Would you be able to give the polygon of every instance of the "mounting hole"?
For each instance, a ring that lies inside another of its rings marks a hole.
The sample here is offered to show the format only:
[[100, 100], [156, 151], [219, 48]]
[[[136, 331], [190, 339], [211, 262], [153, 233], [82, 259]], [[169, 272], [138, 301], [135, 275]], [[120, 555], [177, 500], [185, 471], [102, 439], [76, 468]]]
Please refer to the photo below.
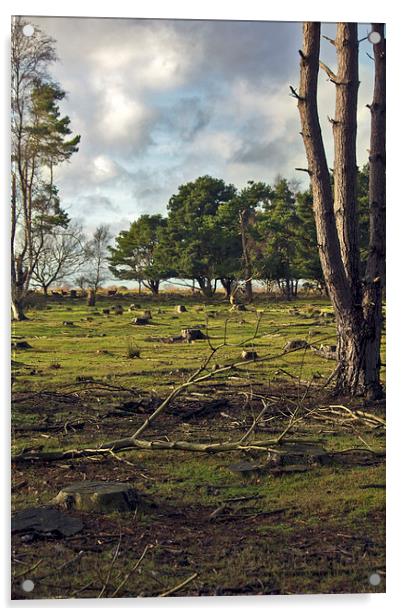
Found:
[[22, 29], [23, 33], [25, 36], [30, 37], [34, 34], [34, 27], [30, 24], [25, 24]]
[[29, 579], [27, 579], [23, 581], [21, 585], [23, 591], [29, 593], [33, 591], [35, 585], [33, 581]]
[[372, 573], [369, 577], [369, 583], [373, 586], [378, 586], [381, 582], [381, 576], [377, 573]]
[[380, 33], [376, 31], [371, 31], [368, 36], [368, 40], [373, 44], [377, 44], [381, 42], [381, 38], [382, 38]]

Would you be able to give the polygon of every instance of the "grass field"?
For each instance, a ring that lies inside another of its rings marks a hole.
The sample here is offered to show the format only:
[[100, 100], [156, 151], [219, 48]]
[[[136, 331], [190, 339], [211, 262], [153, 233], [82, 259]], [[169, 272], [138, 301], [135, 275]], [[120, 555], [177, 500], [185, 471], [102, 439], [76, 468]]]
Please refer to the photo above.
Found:
[[[12, 420], [13, 452], [30, 451], [46, 452], [96, 446], [107, 440], [132, 435], [156, 404], [199, 367], [211, 351], [207, 340], [169, 342], [185, 328], [199, 326], [214, 346], [223, 342], [226, 327], [227, 343], [210, 362], [225, 367], [239, 361], [245, 347], [268, 360], [239, 366], [189, 389], [176, 399], [143, 436], [208, 443], [241, 438], [261, 408], [261, 398], [271, 401], [270, 412], [255, 428], [255, 439], [281, 434], [293, 409], [302, 402], [307, 414], [289, 433], [292, 438], [313, 440], [330, 453], [359, 448], [367, 451], [349, 451], [322, 465], [312, 464], [305, 472], [252, 474], [249, 478], [233, 472], [228, 466], [241, 461], [263, 462], [268, 454], [259, 449], [210, 454], [181, 451], [128, 451], [117, 455], [48, 462], [17, 461], [13, 466], [13, 510], [47, 504], [65, 484], [84, 479], [129, 481], [153, 506], [128, 514], [72, 513], [84, 520], [83, 532], [68, 538], [14, 534], [13, 539], [13, 598], [125, 596], [157, 596], [197, 575], [174, 595], [200, 595], [385, 592], [385, 460], [366, 450], [382, 451], [385, 446], [384, 430], [356, 418], [312, 412], [336, 404], [384, 417], [384, 405], [364, 406], [361, 401], [334, 400], [325, 384], [334, 369], [334, 362], [317, 355], [312, 347], [283, 355], [285, 344], [299, 338], [315, 346], [336, 343], [331, 307], [325, 300], [269, 301], [260, 296], [245, 312], [230, 312], [228, 304], [218, 299], [205, 305], [200, 298], [163, 296], [158, 299], [147, 297], [99, 297], [95, 308], [88, 308], [82, 299], [52, 298], [27, 312], [30, 320], [13, 324], [13, 342], [26, 341], [31, 347], [13, 350], [13, 397]], [[148, 326], [130, 323], [146, 309], [153, 315]], [[36, 585], [31, 593], [24, 592], [20, 584], [28, 576]], [[124, 313], [104, 315], [103, 310], [121, 304]], [[381, 583], [372, 586], [368, 578], [378, 571]], [[185, 303], [187, 311], [179, 315], [174, 306]], [[132, 302], [139, 306], [129, 312]]]

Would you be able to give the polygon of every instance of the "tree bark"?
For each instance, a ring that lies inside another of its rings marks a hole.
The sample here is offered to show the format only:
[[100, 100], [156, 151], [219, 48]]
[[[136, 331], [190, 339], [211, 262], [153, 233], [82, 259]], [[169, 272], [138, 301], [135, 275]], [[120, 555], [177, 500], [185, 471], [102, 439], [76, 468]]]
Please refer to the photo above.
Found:
[[[356, 189], [356, 121], [358, 78], [357, 54], [358, 48], [356, 24], [338, 24], [336, 42], [339, 69], [338, 76], [323, 65], [324, 69], [336, 85], [336, 116], [334, 122], [335, 161], [334, 174], [334, 193], [333, 197], [317, 108], [317, 82], [319, 66], [320, 34], [320, 23], [306, 22], [304, 26], [304, 47], [300, 53], [301, 62], [299, 95], [293, 89], [293, 94], [297, 98], [302, 127], [302, 133], [307, 159], [313, 194], [313, 204], [320, 258], [325, 281], [335, 313], [338, 339], [337, 352], [339, 365], [336, 388], [339, 393], [350, 395], [364, 394], [373, 397], [373, 363], [378, 375], [379, 361], [379, 343], [370, 331], [374, 328], [377, 333], [376, 318], [367, 309], [363, 315], [361, 283], [359, 275], [359, 249], [357, 236]], [[373, 221], [378, 218], [383, 222], [379, 207], [375, 206], [372, 210]], [[373, 244], [377, 248], [378, 231], [372, 222]], [[384, 95], [384, 86], [379, 86], [380, 93]], [[379, 394], [378, 387], [375, 396]]]
[[380, 367], [380, 353], [382, 322], [382, 302], [385, 285], [385, 251], [386, 229], [386, 143], [385, 139], [386, 131], [386, 43], [384, 35], [384, 24], [373, 23], [371, 28], [381, 35], [381, 41], [373, 46], [375, 69], [375, 75], [373, 101], [369, 108], [371, 112], [371, 131], [369, 165], [369, 188], [370, 230], [369, 249], [364, 282], [363, 307], [366, 325], [365, 373], [367, 396], [374, 399], [381, 397], [384, 393], [379, 379]]
[[338, 23], [335, 42], [338, 62], [337, 75], [335, 79], [336, 95], [335, 118], [332, 122], [334, 141], [334, 204], [335, 218], [341, 253], [347, 280], [353, 296], [353, 302], [356, 306], [361, 304], [361, 297], [359, 234], [359, 226], [357, 210], [357, 172], [356, 149], [357, 121], [357, 106], [359, 82], [358, 67], [358, 52], [357, 23]]
[[94, 290], [95, 289], [89, 288], [87, 294], [87, 305], [91, 307], [96, 305], [96, 294]]
[[225, 291], [225, 300], [226, 298], [229, 302], [230, 300], [232, 287], [234, 280], [233, 278], [221, 278], [220, 281]]
[[242, 247], [244, 266], [245, 288], [245, 299], [247, 303], [253, 303], [252, 273], [252, 269], [247, 240], [246, 230], [248, 219], [249, 214], [247, 210], [243, 210], [240, 214], [240, 226], [242, 243]]
[[12, 316], [13, 320], [17, 321], [21, 321], [28, 320], [24, 312], [24, 303], [23, 299], [21, 299], [13, 298], [11, 303], [12, 311]]

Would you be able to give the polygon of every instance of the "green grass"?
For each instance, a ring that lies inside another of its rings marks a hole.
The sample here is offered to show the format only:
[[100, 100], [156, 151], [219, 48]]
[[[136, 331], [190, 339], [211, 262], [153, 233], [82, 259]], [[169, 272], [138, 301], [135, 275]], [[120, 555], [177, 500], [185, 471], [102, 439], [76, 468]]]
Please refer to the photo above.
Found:
[[[28, 311], [29, 321], [13, 324], [13, 334], [21, 336], [31, 344], [32, 349], [15, 351], [12, 358], [19, 363], [14, 371], [16, 377], [15, 390], [38, 389], [45, 384], [50, 390], [73, 382], [77, 376], [117, 381], [122, 385], [144, 389], [157, 387], [165, 391], [180, 376], [180, 372], [196, 368], [209, 352], [207, 341], [198, 341], [193, 344], [167, 344], [150, 338], [163, 338], [180, 334], [181, 329], [206, 323], [206, 313], [214, 311], [215, 316], [208, 319], [208, 331], [213, 343], [223, 342], [224, 323], [228, 318], [228, 343], [238, 345], [252, 336], [255, 329], [257, 317], [256, 309], [262, 310], [258, 338], [246, 346], [256, 350], [259, 355], [280, 353], [288, 340], [302, 337], [310, 342], [323, 341], [329, 344], [335, 344], [335, 331], [333, 322], [317, 324], [317, 317], [310, 317], [304, 301], [275, 303], [259, 302], [245, 313], [232, 313], [224, 302], [205, 305], [186, 299], [188, 312], [178, 315], [174, 310], [174, 303], [168, 299], [141, 301], [142, 307], [151, 306], [153, 318], [149, 326], [131, 326], [131, 320], [142, 313], [142, 308], [135, 312], [127, 311], [131, 299], [121, 298], [117, 300], [100, 298], [95, 309], [87, 307], [82, 300], [49, 301], [52, 310], [39, 309]], [[285, 375], [276, 372], [282, 369], [297, 377], [308, 380], [314, 375], [323, 380], [331, 373], [334, 364], [310, 352], [299, 351], [265, 364], [248, 365], [243, 374], [248, 379], [264, 379], [273, 382], [283, 380]], [[215, 363], [224, 364], [239, 360], [241, 349], [231, 346], [221, 350], [214, 359]], [[101, 314], [102, 308], [109, 307], [117, 303], [121, 303], [126, 311], [121, 316]], [[140, 353], [140, 358], [127, 358], [127, 342], [129, 338]], [[326, 301], [315, 300], [314, 307], [324, 310], [331, 309]], [[291, 315], [288, 310], [296, 306], [303, 312], [299, 315]], [[72, 321], [74, 326], [63, 326], [63, 321]], [[85, 321], [90, 314], [94, 321]]]
[[[63, 596], [97, 597], [105, 582], [120, 537], [122, 542], [105, 595], [110, 597], [128, 570], [137, 561], [147, 544], [152, 546], [138, 571], [129, 578], [117, 596], [155, 596], [197, 572], [198, 578], [178, 594], [185, 595], [336, 592], [384, 592], [384, 583], [373, 589], [367, 581], [370, 574], [385, 567], [385, 489], [385, 466], [382, 459], [371, 465], [334, 463], [311, 467], [307, 473], [275, 476], [266, 473], [246, 480], [229, 471], [230, 464], [251, 458], [251, 453], [231, 452], [212, 455], [177, 451], [132, 451], [120, 453], [120, 460], [109, 458], [37, 465], [15, 465], [13, 485], [24, 479], [27, 485], [12, 494], [13, 509], [47, 504], [64, 484], [86, 478], [131, 481], [142, 495], [159, 506], [154, 510], [135, 514], [85, 515], [85, 533], [68, 541], [43, 539], [26, 544], [18, 536], [14, 541], [15, 556], [13, 596], [22, 598], [18, 575], [42, 558], [42, 562], [31, 576], [39, 581], [31, 598]], [[121, 400], [138, 397], [108, 390], [85, 398], [85, 384], [76, 380], [86, 377], [138, 391], [138, 395], [162, 397], [202, 363], [211, 351], [206, 341], [168, 344], [151, 339], [178, 335], [182, 329], [207, 323], [212, 343], [222, 342], [226, 319], [229, 345], [218, 352], [211, 363], [230, 364], [240, 359], [242, 345], [255, 331], [258, 309], [261, 320], [257, 339], [248, 344], [260, 354], [279, 355], [287, 341], [298, 338], [335, 344], [334, 321], [310, 316], [313, 309], [332, 311], [326, 300], [298, 300], [294, 302], [268, 302], [258, 296], [255, 305], [245, 312], [231, 313], [223, 300], [204, 304], [199, 299], [162, 296], [159, 300], [141, 298], [138, 311], [127, 311], [134, 298], [99, 298], [95, 308], [88, 308], [82, 300], [49, 300], [50, 310], [40, 307], [28, 311], [29, 321], [13, 324], [13, 334], [29, 342], [32, 348], [13, 352], [14, 392], [19, 396], [43, 392], [78, 392], [74, 403], [53, 397], [28, 398], [12, 408], [12, 427], [76, 419], [85, 419], [85, 430], [54, 433], [15, 431], [12, 438], [15, 451], [36, 446], [49, 451], [79, 447], [93, 447], [107, 439], [131, 434], [147, 414], [131, 418], [101, 418]], [[202, 386], [201, 392], [213, 398], [215, 389], [226, 385], [237, 405], [227, 411], [232, 419], [216, 415], [191, 419], [183, 425], [177, 416], [167, 414], [155, 427], [155, 433], [190, 440], [237, 438], [251, 422], [250, 410], [244, 406], [244, 393], [266, 391], [269, 386], [290, 396], [314, 376], [316, 385], [323, 384], [335, 365], [310, 351], [301, 350], [265, 363], [249, 364]], [[376, 450], [385, 447], [385, 435], [362, 425], [352, 429], [339, 424], [328, 425], [329, 434], [309, 421], [298, 428], [303, 438], [323, 439], [329, 452], [364, 446], [359, 437]], [[153, 317], [150, 326], [132, 326], [130, 321], [149, 308]], [[101, 309], [120, 303], [125, 314], [104, 316]], [[83, 549], [82, 561], [58, 572], [54, 569], [73, 558]], [[225, 501], [228, 507], [212, 521], [209, 515]], [[128, 357], [128, 343], [140, 352], [140, 357]], [[189, 311], [178, 315], [173, 308], [183, 302]], [[238, 427], [227, 430], [233, 418], [241, 422]], [[264, 461], [264, 453], [254, 452], [253, 459]], [[284, 426], [279, 421], [272, 425], [279, 433]], [[259, 497], [235, 502], [228, 500], [241, 497]], [[74, 326], [63, 326], [63, 321], [72, 321]], [[302, 314], [291, 314], [294, 307]]]

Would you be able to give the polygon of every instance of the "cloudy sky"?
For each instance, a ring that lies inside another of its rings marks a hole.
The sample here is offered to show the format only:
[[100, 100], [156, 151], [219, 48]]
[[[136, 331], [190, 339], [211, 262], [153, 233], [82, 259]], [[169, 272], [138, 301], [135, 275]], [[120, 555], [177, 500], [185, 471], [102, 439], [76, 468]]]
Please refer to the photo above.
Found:
[[[80, 218], [89, 230], [101, 223], [108, 223], [116, 234], [142, 213], [165, 213], [168, 200], [181, 184], [207, 173], [241, 187], [249, 180], [273, 181], [277, 173], [306, 182], [306, 175], [293, 169], [306, 166], [296, 102], [289, 94], [289, 84], [298, 85], [298, 50], [301, 46], [301, 23], [157, 20], [30, 17], [29, 21], [55, 39], [59, 61], [52, 69], [52, 75], [69, 94], [62, 106], [62, 112], [70, 116], [73, 131], [82, 135], [79, 153], [58, 169], [56, 179], [64, 205], [72, 217]], [[369, 112], [365, 105], [371, 101], [373, 65], [367, 54], [372, 46], [366, 41], [361, 44], [358, 153], [359, 164], [367, 160]], [[334, 114], [334, 87], [323, 74], [320, 78], [320, 110], [329, 163], [332, 167], [331, 129], [327, 117]], [[322, 42], [322, 60], [335, 69], [335, 49], [326, 41]], [[322, 33], [333, 35], [336, 27], [326, 23]], [[359, 33], [362, 39], [370, 28], [362, 23]]]

